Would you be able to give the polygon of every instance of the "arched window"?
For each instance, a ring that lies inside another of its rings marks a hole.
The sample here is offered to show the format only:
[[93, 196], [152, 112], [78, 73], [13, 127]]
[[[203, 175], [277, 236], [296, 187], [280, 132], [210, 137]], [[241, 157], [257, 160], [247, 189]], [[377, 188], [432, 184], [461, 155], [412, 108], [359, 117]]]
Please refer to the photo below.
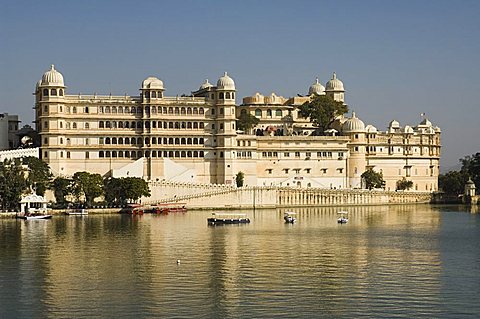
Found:
[[152, 91], [151, 94], [152, 98], [156, 98], [156, 91]]
[[147, 121], [145, 123], [145, 128], [148, 128], [146, 129], [150, 128], [150, 123], [151, 122]]
[[186, 110], [183, 106], [180, 110], [181, 114], [184, 115], [186, 114]]
[[105, 140], [105, 144], [111, 144], [111, 140], [110, 137], [106, 137]]
[[224, 99], [224, 93], [222, 92], [220, 93], [219, 94], [219, 99]]
[[194, 115], [198, 114], [198, 110], [195, 106], [193, 109], [193, 113]]
[[155, 130], [157, 122], [156, 121], [152, 121], [152, 128], [154, 128]]
[[168, 114], [173, 114], [173, 107], [169, 107], [168, 110]]
[[151, 109], [152, 114], [156, 114], [157, 113], [157, 109], [156, 106], [152, 106]]
[[85, 129], [89, 129], [90, 127], [89, 128], [89, 123], [85, 123]]
[[103, 137], [99, 137], [99, 144], [102, 145], [104, 144], [104, 138]]
[[168, 125], [169, 128], [172, 129], [174, 128], [174, 123], [173, 122], [169, 122]]
[[204, 122], [200, 122], [199, 124], [199, 128], [202, 129], [204, 128]]
[[72, 124], [73, 129], [77, 129], [77, 123], [75, 122], [73, 122], [73, 126]]
[[272, 117], [272, 110], [271, 109], [267, 109], [267, 117]]
[[180, 144], [185, 145], [186, 143], [186, 139], [185, 138], [181, 138], [180, 143]]
[[150, 139], [147, 137], [144, 139], [145, 145], [149, 145], [150, 143]]
[[73, 113], [77, 113], [77, 108], [75, 107], [73, 107]]
[[174, 157], [178, 157], [176, 158], [180, 157], [180, 152], [179, 151], [175, 151], [175, 153]]
[[204, 151], [200, 151], [199, 153], [199, 157], [202, 157], [203, 159], [204, 155]]
[[203, 145], [204, 143], [204, 138], [199, 138], [199, 144]]
[[117, 144], [117, 139], [118, 138], [114, 137], [112, 139], [112, 144]]
[[142, 143], [143, 139], [140, 137], [138, 137], [137, 140], [137, 145], [142, 145]]
[[151, 157], [157, 157], [157, 151], [152, 151], [151, 153]]
[[240, 113], [241, 116], [246, 116], [247, 112], [246, 109], [242, 109]]
[[137, 114], [142, 114], [142, 108], [143, 107], [139, 106], [137, 108]]
[[276, 117], [282, 117], [282, 110], [281, 109], [277, 109], [276, 112]]
[[105, 127], [107, 128], [111, 128], [111, 122], [110, 121], [106, 121], [105, 123]]
[[187, 157], [191, 158], [192, 156], [192, 151], [187, 151]]
[[51, 96], [57, 96], [57, 90], [55, 89], [51, 89], [51, 93], [50, 91]]
[[118, 124], [118, 128], [124, 128], [124, 123], [121, 121], [119, 121]]
[[181, 128], [184, 129], [186, 128], [186, 123], [185, 122], [181, 122]]
[[132, 120], [130, 128], [131, 127], [133, 129], [137, 128], [136, 127], [136, 123], [137, 122], [133, 121]]
[[[164, 145], [169, 144], [169, 139], [165, 138], [163, 138], [163, 144], [166, 144]], [[172, 142], [171, 144], [173, 144], [173, 139]]]
[[142, 122], [141, 121], [137, 121], [137, 123], [136, 127], [138, 128], [142, 128]]
[[194, 145], [198, 145], [198, 138], [193, 138], [193, 143]]
[[187, 122], [187, 129], [192, 129], [192, 122]]
[[233, 91], [231, 94], [231, 98], [234, 99], [235, 98], [235, 94]]
[[114, 121], [112, 123], [112, 128], [117, 128], [117, 123], [118, 122]]
[[64, 93], [63, 89], [59, 89], [59, 96], [63, 96], [64, 94]]
[[99, 121], [99, 128], [104, 128], [104, 122], [103, 121]]
[[174, 145], [179, 145], [180, 143], [180, 139], [179, 138], [175, 138]]
[[131, 140], [131, 145], [135, 145], [136, 143], [136, 138], [132, 137]]
[[198, 122], [193, 122], [193, 129], [198, 129]]
[[175, 129], [179, 129], [180, 127], [180, 126], [179, 122], [175, 122], [174, 125], [175, 123]]
[[120, 106], [118, 108], [118, 113], [123, 113], [123, 108], [124, 107]]
[[110, 106], [106, 106], [105, 109], [105, 113], [110, 113], [111, 111]]
[[124, 156], [124, 155], [123, 151], [119, 151], [118, 153], [118, 157], [123, 158]]
[[226, 99], [230, 99], [230, 92], [226, 92]]
[[187, 115], [191, 115], [192, 113], [192, 111], [191, 107], [188, 107], [187, 110]]
[[99, 151], [99, 156], [100, 158], [104, 158], [104, 151]]
[[199, 114], [204, 114], [204, 110], [201, 106], [199, 109]]
[[262, 116], [262, 112], [261, 109], [256, 109], [255, 112], [255, 116], [257, 117], [261, 117]]
[[47, 89], [43, 89], [43, 96], [49, 96], [49, 90]]
[[192, 138], [187, 138], [187, 144], [190, 145], [192, 144]]
[[127, 120], [124, 124], [125, 129], [126, 128], [129, 128], [129, 123]]
[[167, 107], [163, 107], [163, 114], [167, 114], [168, 112], [167, 111]]
[[115, 114], [117, 113], [117, 109], [116, 106], [112, 106], [112, 113], [116, 113]]
[[174, 152], [173, 151], [169, 151], [168, 153], [168, 157], [172, 157], [173, 159], [174, 155]]
[[112, 151], [112, 157], [116, 157], [115, 158], [117, 157], [117, 152], [116, 151]]
[[[130, 144], [130, 140], [129, 137], [125, 137], [125, 142], [124, 140], [125, 144]], [[128, 157], [127, 154], [126, 157]]]
[[150, 92], [149, 91], [145, 91], [144, 95], [146, 99], [147, 98], [150, 98]]
[[130, 152], [129, 151], [125, 151], [124, 154], [125, 154], [124, 157], [126, 158], [130, 157]]
[[131, 114], [135, 114], [136, 113], [136, 109], [133, 105], [131, 108]]
[[119, 137], [118, 140], [118, 144], [123, 145], [123, 138]]
[[179, 113], [179, 108], [177, 107], [176, 106], [174, 110], [176, 115], [180, 114]]
[[150, 114], [150, 107], [149, 106], [145, 106], [144, 110], [145, 108], [145, 113]]
[[152, 144], [157, 144], [157, 138], [156, 137], [152, 137]]
[[181, 151], [181, 157], [186, 157], [186, 152], [185, 151]]
[[196, 158], [198, 157], [198, 151], [194, 151], [193, 153], [193, 157]]

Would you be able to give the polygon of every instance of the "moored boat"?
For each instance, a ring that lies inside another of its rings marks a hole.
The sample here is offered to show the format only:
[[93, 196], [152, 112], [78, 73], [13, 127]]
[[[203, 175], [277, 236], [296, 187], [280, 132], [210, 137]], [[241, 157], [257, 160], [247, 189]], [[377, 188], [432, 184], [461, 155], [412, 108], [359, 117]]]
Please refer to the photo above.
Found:
[[247, 214], [224, 213], [212, 213], [212, 217], [207, 219], [207, 220], [208, 225], [214, 226], [218, 225], [235, 224], [243, 224], [250, 223], [250, 219], [245, 215]]
[[342, 224], [344, 224], [348, 223], [348, 212], [346, 211], [339, 211], [337, 214], [340, 216], [337, 219], [337, 223]]
[[290, 223], [292, 224], [296, 222], [296, 216], [295, 218], [296, 213], [292, 212], [286, 212], [285, 211], [284, 216], [285, 223]]
[[66, 215], [68, 215], [81, 216], [88, 215], [88, 211], [85, 209], [76, 209], [78, 210], [73, 210], [65, 212]]
[[51, 219], [52, 217], [52, 215], [46, 214], [42, 214], [34, 215], [27, 214], [23, 215], [16, 215], [15, 217], [18, 219], [30, 220], [41, 219]]

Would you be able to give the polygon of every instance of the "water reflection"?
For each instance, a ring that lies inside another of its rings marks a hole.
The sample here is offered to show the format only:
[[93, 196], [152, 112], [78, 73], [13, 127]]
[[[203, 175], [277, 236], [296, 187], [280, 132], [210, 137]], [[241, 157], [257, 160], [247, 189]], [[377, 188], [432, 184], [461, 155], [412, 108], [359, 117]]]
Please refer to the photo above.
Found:
[[[449, 240], [454, 233], [444, 231], [454, 226], [457, 246], [479, 236], [478, 215], [472, 215], [474, 220], [465, 219], [469, 214], [456, 214], [455, 224], [444, 208], [422, 205], [400, 206], [367, 206], [332, 208], [309, 207], [296, 209], [298, 224], [283, 223], [285, 209], [248, 211], [252, 224], [208, 227], [206, 221], [211, 212], [193, 212], [163, 216], [146, 216], [109, 215], [78, 217], [57, 216], [49, 221], [0, 221], [2, 253], [0, 276], [2, 287], [0, 297], [6, 306], [1, 306], [2, 313], [12, 317], [91, 317], [267, 317], [280, 316], [292, 318], [299, 317], [391, 317], [393, 313], [406, 317], [437, 316], [449, 311], [445, 292], [460, 267], [470, 267], [453, 261], [444, 248], [456, 249]], [[337, 210], [348, 210], [350, 219], [347, 225], [336, 224]], [[469, 246], [476, 258], [463, 258], [470, 266], [478, 265], [480, 253], [478, 247]], [[479, 283], [480, 275], [477, 271], [470, 279]], [[470, 314], [478, 310], [472, 305]], [[471, 226], [462, 232], [465, 223]]]

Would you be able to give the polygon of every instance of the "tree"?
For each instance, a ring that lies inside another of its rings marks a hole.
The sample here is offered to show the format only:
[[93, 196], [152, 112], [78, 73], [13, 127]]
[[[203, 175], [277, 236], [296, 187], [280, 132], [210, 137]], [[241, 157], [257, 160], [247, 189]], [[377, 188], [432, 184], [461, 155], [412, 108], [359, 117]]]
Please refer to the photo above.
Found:
[[462, 164], [461, 172], [462, 172], [468, 176], [467, 181], [469, 176], [475, 184], [477, 189], [480, 188], [480, 154], [478, 151], [477, 153], [469, 156], [465, 156], [463, 159], [459, 159]]
[[330, 125], [334, 120], [336, 116], [342, 115], [348, 112], [348, 106], [343, 104], [344, 103], [336, 101], [329, 96], [325, 95], [315, 95], [312, 100], [303, 104], [300, 108], [300, 114], [305, 118], [309, 117], [311, 122], [318, 127], [321, 134], [328, 129]]
[[73, 175], [72, 182], [72, 193], [79, 201], [83, 196], [87, 207], [91, 206], [95, 198], [103, 195], [103, 182], [102, 178], [100, 174], [93, 174], [86, 172], [77, 172]]
[[375, 172], [372, 168], [368, 168], [364, 173], [362, 173], [361, 177], [365, 183], [365, 187], [370, 190], [373, 188], [381, 188], [383, 187], [385, 183], [383, 179], [383, 175], [384, 174]]
[[24, 170], [19, 159], [15, 159], [13, 160], [6, 160], [0, 164], [0, 208], [3, 210], [17, 210], [20, 201], [22, 193], [28, 190], [28, 183], [25, 174]]
[[29, 184], [35, 191], [37, 195], [44, 196], [46, 189], [50, 188], [53, 175], [50, 170], [49, 166], [44, 162], [40, 159], [35, 157], [22, 157], [22, 163], [28, 166], [28, 173], [27, 180]]
[[150, 190], [146, 181], [140, 178], [132, 177], [128, 177], [126, 178], [109, 178], [104, 180], [105, 188], [105, 199], [108, 204], [118, 205], [122, 205], [126, 204], [128, 200], [132, 201], [136, 201], [143, 196], [148, 197], [151, 195]]
[[244, 173], [240, 171], [236, 174], [236, 183], [237, 187], [242, 187], [244, 183]]
[[65, 178], [61, 177], [56, 177], [52, 183], [52, 187], [54, 191], [54, 194], [56, 201], [57, 204], [62, 207], [66, 207], [67, 203], [66, 196], [71, 194], [72, 180], [70, 179]]
[[402, 179], [397, 181], [396, 184], [396, 190], [407, 190], [413, 187], [413, 182], [409, 180], [407, 180], [404, 176]]
[[254, 126], [258, 124], [260, 120], [258, 118], [251, 114], [247, 112], [242, 112], [240, 115], [239, 119], [237, 121], [237, 128], [242, 131], [249, 132]]
[[468, 179], [468, 174], [464, 172], [460, 171], [451, 171], [445, 174], [440, 174], [438, 179], [439, 187], [445, 194], [450, 195], [455, 195], [463, 194], [465, 185]]

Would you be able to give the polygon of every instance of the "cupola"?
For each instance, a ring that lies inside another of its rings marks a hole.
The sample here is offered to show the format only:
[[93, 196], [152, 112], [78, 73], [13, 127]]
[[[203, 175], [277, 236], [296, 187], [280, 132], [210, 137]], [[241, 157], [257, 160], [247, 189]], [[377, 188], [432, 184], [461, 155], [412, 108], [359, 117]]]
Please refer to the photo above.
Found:
[[308, 95], [316, 94], [319, 95], [324, 95], [325, 93], [325, 88], [321, 83], [320, 85], [319, 81], [317, 77], [315, 83], [312, 84], [309, 88]]
[[235, 90], [235, 84], [232, 78], [228, 76], [227, 72], [225, 72], [223, 76], [218, 79], [217, 84], [217, 89], [220, 90]]
[[56, 70], [55, 69], [53, 64], [52, 63], [51, 68], [51, 69], [44, 73], [42, 77], [42, 79], [40, 83], [41, 86], [49, 86], [64, 87], [64, 79], [62, 74]]

